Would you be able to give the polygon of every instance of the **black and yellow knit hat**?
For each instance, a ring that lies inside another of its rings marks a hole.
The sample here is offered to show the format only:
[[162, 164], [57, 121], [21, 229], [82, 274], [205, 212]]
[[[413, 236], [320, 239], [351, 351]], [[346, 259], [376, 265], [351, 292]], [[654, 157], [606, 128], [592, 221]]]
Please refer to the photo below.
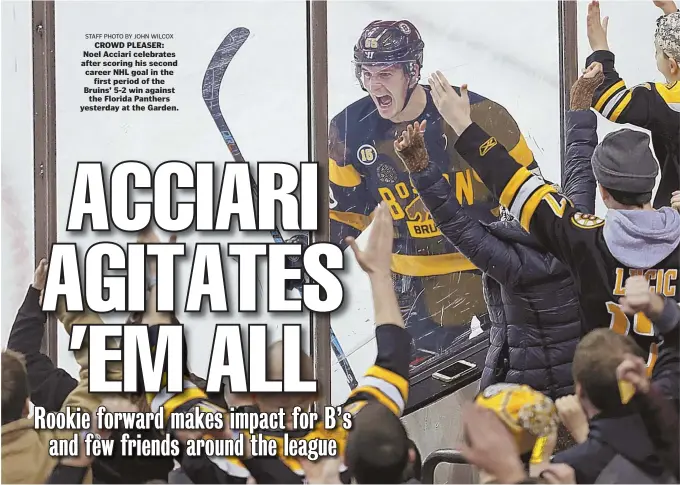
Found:
[[475, 404], [492, 410], [506, 425], [519, 442], [523, 433], [528, 433], [537, 438], [547, 437], [556, 431], [559, 421], [556, 408], [553, 401], [548, 397], [526, 385], [500, 383], [489, 386], [476, 397]]

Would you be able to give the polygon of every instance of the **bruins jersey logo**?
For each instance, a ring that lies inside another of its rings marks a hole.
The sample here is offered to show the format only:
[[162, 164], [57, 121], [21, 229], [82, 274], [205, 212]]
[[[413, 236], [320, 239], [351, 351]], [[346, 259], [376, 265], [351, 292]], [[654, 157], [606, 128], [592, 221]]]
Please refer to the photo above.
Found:
[[592, 229], [600, 227], [604, 225], [605, 221], [597, 216], [588, 214], [584, 214], [580, 212], [574, 213], [571, 218], [571, 221], [576, 227], [584, 229]]

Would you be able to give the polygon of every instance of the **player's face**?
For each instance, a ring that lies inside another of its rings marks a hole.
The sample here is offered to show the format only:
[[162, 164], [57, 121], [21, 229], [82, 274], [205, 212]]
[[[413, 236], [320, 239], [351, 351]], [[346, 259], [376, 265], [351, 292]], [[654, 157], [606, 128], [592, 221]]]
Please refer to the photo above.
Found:
[[408, 79], [403, 69], [400, 65], [394, 65], [390, 66], [362, 66], [362, 79], [364, 87], [368, 91], [374, 102], [381, 117], [386, 119], [390, 119], [397, 115], [404, 108], [404, 104], [408, 87]]

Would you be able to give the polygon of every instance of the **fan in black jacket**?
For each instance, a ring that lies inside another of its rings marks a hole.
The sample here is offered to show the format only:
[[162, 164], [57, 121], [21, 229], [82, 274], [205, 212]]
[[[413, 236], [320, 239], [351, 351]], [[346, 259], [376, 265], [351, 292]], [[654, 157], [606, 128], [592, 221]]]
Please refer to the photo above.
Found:
[[[581, 324], [577, 295], [569, 269], [548, 252], [513, 219], [486, 224], [473, 219], [457, 200], [457, 192], [435, 164], [428, 163], [414, 166], [407, 153], [401, 151], [412, 181], [440, 230], [455, 247], [483, 272], [484, 292], [491, 320], [490, 345], [481, 382], [482, 389], [496, 382], [526, 384], [554, 399], [573, 393], [571, 364], [577, 343], [585, 330]], [[582, 109], [568, 112], [567, 157], [565, 169], [564, 192], [582, 212], [589, 213], [594, 211], [596, 183], [589, 161], [597, 144], [596, 115], [588, 108], [589, 97], [583, 96], [586, 102]], [[427, 152], [419, 152], [419, 157], [427, 161]]]

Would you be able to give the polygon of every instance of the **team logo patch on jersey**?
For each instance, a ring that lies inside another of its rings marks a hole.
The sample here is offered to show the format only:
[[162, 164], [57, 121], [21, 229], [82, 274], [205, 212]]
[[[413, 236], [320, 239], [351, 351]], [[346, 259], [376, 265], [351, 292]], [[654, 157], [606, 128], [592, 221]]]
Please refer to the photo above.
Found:
[[593, 229], [604, 225], [605, 221], [597, 216], [588, 214], [584, 214], [580, 212], [576, 212], [578, 213], [573, 214], [571, 218], [572, 223], [577, 227], [584, 229]]
[[365, 165], [372, 165], [377, 159], [377, 150], [371, 145], [365, 144], [360, 146], [357, 152], [357, 157], [359, 162]]
[[379, 180], [384, 183], [389, 184], [395, 184], [398, 180], [398, 175], [395, 168], [388, 164], [382, 164], [377, 167], [376, 171]]
[[405, 35], [409, 35], [411, 33], [411, 29], [410, 28], [407, 24], [403, 23], [401, 23], [399, 24], [399, 28]]
[[497, 139], [496, 141], [495, 137], [490, 137], [489, 139], [482, 144], [479, 148], [479, 152], [481, 157], [485, 156], [490, 150], [498, 144]]

